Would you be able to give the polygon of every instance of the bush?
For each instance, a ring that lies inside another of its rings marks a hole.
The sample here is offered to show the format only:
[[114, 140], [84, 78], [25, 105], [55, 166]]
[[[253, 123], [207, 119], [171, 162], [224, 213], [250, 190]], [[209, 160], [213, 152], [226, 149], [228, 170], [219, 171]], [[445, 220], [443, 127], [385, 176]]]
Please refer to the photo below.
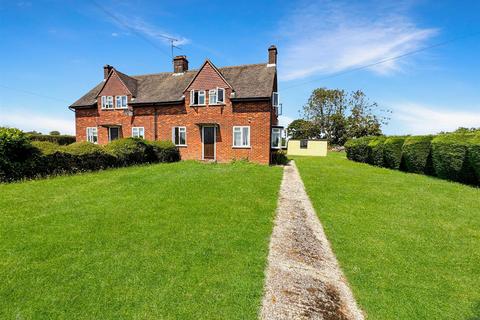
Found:
[[276, 152], [272, 152], [272, 164], [277, 165], [287, 165], [289, 161], [289, 160], [285, 151], [281, 150], [277, 150]]
[[97, 144], [92, 143], [88, 142], [76, 142], [69, 145], [68, 145], [63, 148], [64, 152], [71, 154], [78, 155], [93, 153], [105, 153], [105, 152], [104, 148]]
[[20, 130], [13, 128], [0, 127], [0, 181], [10, 181], [20, 179], [26, 175], [31, 175], [33, 170], [33, 163], [32, 159], [40, 152], [31, 143], [27, 136]]
[[402, 147], [405, 141], [405, 137], [392, 136], [387, 138], [384, 143], [384, 166], [388, 168], [395, 169], [400, 169], [402, 162]]
[[434, 174], [432, 161], [431, 148], [431, 142], [434, 136], [415, 136], [407, 137], [403, 145], [402, 150], [402, 155], [405, 166], [405, 170], [409, 172], [416, 173], [424, 173], [430, 175]]
[[346, 150], [348, 159], [358, 162], [362, 162], [364, 163], [368, 162], [369, 154], [369, 149], [368, 144], [376, 137], [360, 137], [362, 138], [353, 139], [349, 140], [345, 145]]
[[456, 181], [467, 183], [475, 183], [475, 174], [472, 167], [467, 159], [467, 153], [470, 145], [470, 141], [474, 138], [473, 134], [440, 134], [432, 140], [432, 157], [434, 169], [437, 176], [441, 178]]
[[47, 141], [59, 144], [60, 145], [66, 145], [74, 143], [76, 141], [76, 137], [75, 136], [65, 135], [51, 135], [33, 134], [29, 134], [28, 137], [29, 137], [31, 141]]
[[151, 152], [154, 158], [149, 162], [175, 162], [180, 161], [180, 152], [178, 148], [170, 141], [147, 141], [148, 144], [151, 148]]
[[31, 143], [34, 147], [38, 149], [40, 153], [45, 155], [50, 154], [57, 152], [61, 152], [62, 148], [59, 144], [53, 142], [47, 141], [32, 141]]
[[470, 166], [472, 167], [476, 175], [476, 184], [480, 186], [480, 132], [479, 132], [471, 139], [470, 144], [468, 150], [468, 155], [467, 155]]
[[369, 142], [368, 147], [368, 163], [376, 166], [380, 166], [380, 167], [384, 166], [384, 143], [386, 138], [382, 136], [375, 138]]
[[142, 139], [136, 138], [125, 138], [123, 139], [119, 139], [111, 142], [105, 146], [105, 150], [117, 158], [119, 166], [126, 166], [148, 162], [153, 162], [153, 148], [149, 145]]

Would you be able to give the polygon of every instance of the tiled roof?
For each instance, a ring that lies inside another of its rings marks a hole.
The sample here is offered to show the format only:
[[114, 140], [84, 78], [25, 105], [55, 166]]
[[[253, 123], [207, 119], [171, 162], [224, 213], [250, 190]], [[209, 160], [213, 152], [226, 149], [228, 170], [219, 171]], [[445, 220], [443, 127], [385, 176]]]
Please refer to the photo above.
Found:
[[[134, 103], [153, 103], [183, 101], [183, 91], [197, 73], [197, 70], [190, 70], [182, 74], [177, 74], [170, 72], [133, 76], [126, 75], [116, 70], [119, 76], [132, 93], [135, 98]], [[273, 90], [276, 73], [276, 67], [267, 67], [267, 64], [252, 64], [219, 68], [218, 69], [233, 88], [236, 99], [253, 98], [270, 98]], [[75, 107], [90, 106], [96, 104], [96, 98], [103, 87], [104, 82], [102, 81], [82, 97], [70, 106]]]

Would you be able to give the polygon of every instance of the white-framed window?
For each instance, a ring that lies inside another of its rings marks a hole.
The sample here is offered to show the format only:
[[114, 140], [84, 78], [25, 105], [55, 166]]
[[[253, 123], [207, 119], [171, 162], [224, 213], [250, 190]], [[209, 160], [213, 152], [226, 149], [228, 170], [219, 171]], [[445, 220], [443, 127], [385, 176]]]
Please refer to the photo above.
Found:
[[145, 139], [144, 131], [144, 127], [132, 127], [132, 137], [137, 138]]
[[113, 100], [113, 96], [102, 96], [102, 109], [113, 109], [114, 107]]
[[279, 149], [283, 147], [282, 128], [272, 128], [272, 133], [271, 137], [272, 141], [271, 142], [271, 147], [275, 149]]
[[272, 95], [272, 106], [274, 107], [278, 107], [279, 103], [279, 96], [278, 92], [273, 92]]
[[190, 93], [190, 104], [193, 105], [205, 105], [205, 91], [203, 90], [191, 90]]
[[87, 127], [86, 129], [87, 141], [93, 143], [98, 143], [98, 131], [97, 127]]
[[213, 89], [209, 90], [209, 104], [212, 105], [220, 104], [224, 104], [225, 96], [225, 90], [222, 88], [215, 88], [217, 89]]
[[209, 104], [212, 105], [217, 104], [217, 91], [216, 89], [212, 89], [210, 90], [209, 91]]
[[233, 129], [233, 147], [243, 148], [247, 148], [250, 147], [250, 127], [248, 126], [234, 126]]
[[180, 127], [173, 127], [172, 130], [172, 141], [175, 145], [180, 146], [186, 146], [186, 127], [182, 127], [184, 126]]
[[119, 109], [123, 109], [127, 108], [127, 96], [123, 95], [125, 96], [116, 96], [116, 108]]

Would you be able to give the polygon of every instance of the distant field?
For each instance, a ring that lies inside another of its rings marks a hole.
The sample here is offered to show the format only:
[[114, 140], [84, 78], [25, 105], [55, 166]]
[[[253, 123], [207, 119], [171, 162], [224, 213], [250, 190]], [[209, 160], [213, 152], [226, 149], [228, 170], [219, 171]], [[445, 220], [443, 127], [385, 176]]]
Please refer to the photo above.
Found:
[[0, 186], [0, 319], [255, 319], [260, 307], [268, 245], [282, 172], [281, 168], [240, 163], [223, 165], [180, 162], [122, 169]]
[[346, 160], [343, 154], [334, 153], [325, 158], [295, 158], [309, 195], [332, 243], [335, 252], [361, 306], [370, 319], [453, 319], [480, 320], [480, 189], [423, 176], [379, 168]]

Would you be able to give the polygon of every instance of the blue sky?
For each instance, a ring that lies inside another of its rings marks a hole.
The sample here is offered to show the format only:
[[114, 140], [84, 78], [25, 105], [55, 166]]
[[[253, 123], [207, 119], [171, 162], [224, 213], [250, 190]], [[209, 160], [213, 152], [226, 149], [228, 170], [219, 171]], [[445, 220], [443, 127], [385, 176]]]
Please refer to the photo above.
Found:
[[[103, 78], [103, 64], [111, 64], [121, 71], [132, 75], [172, 70], [169, 44], [161, 35], [178, 38], [182, 48], [174, 53], [187, 55], [192, 69], [197, 67], [208, 57], [218, 66], [263, 62], [267, 60], [267, 49], [270, 44], [277, 44], [280, 92], [284, 108], [283, 124], [299, 117], [299, 112], [313, 89], [319, 87], [363, 90], [371, 100], [393, 111], [389, 125], [383, 129], [388, 134], [416, 134], [452, 130], [459, 126], [480, 127], [480, 36], [480, 1], [398, 1], [394, 4], [381, 1], [239, 1], [229, 4], [222, 1], [98, 1], [107, 12], [97, 6], [94, 1], [1, 1], [0, 8], [0, 125], [15, 126], [25, 130], [35, 129], [44, 132], [56, 129], [66, 133], [74, 133], [74, 117], [67, 107]], [[366, 69], [335, 75], [385, 59], [451, 40], [455, 41]]]

